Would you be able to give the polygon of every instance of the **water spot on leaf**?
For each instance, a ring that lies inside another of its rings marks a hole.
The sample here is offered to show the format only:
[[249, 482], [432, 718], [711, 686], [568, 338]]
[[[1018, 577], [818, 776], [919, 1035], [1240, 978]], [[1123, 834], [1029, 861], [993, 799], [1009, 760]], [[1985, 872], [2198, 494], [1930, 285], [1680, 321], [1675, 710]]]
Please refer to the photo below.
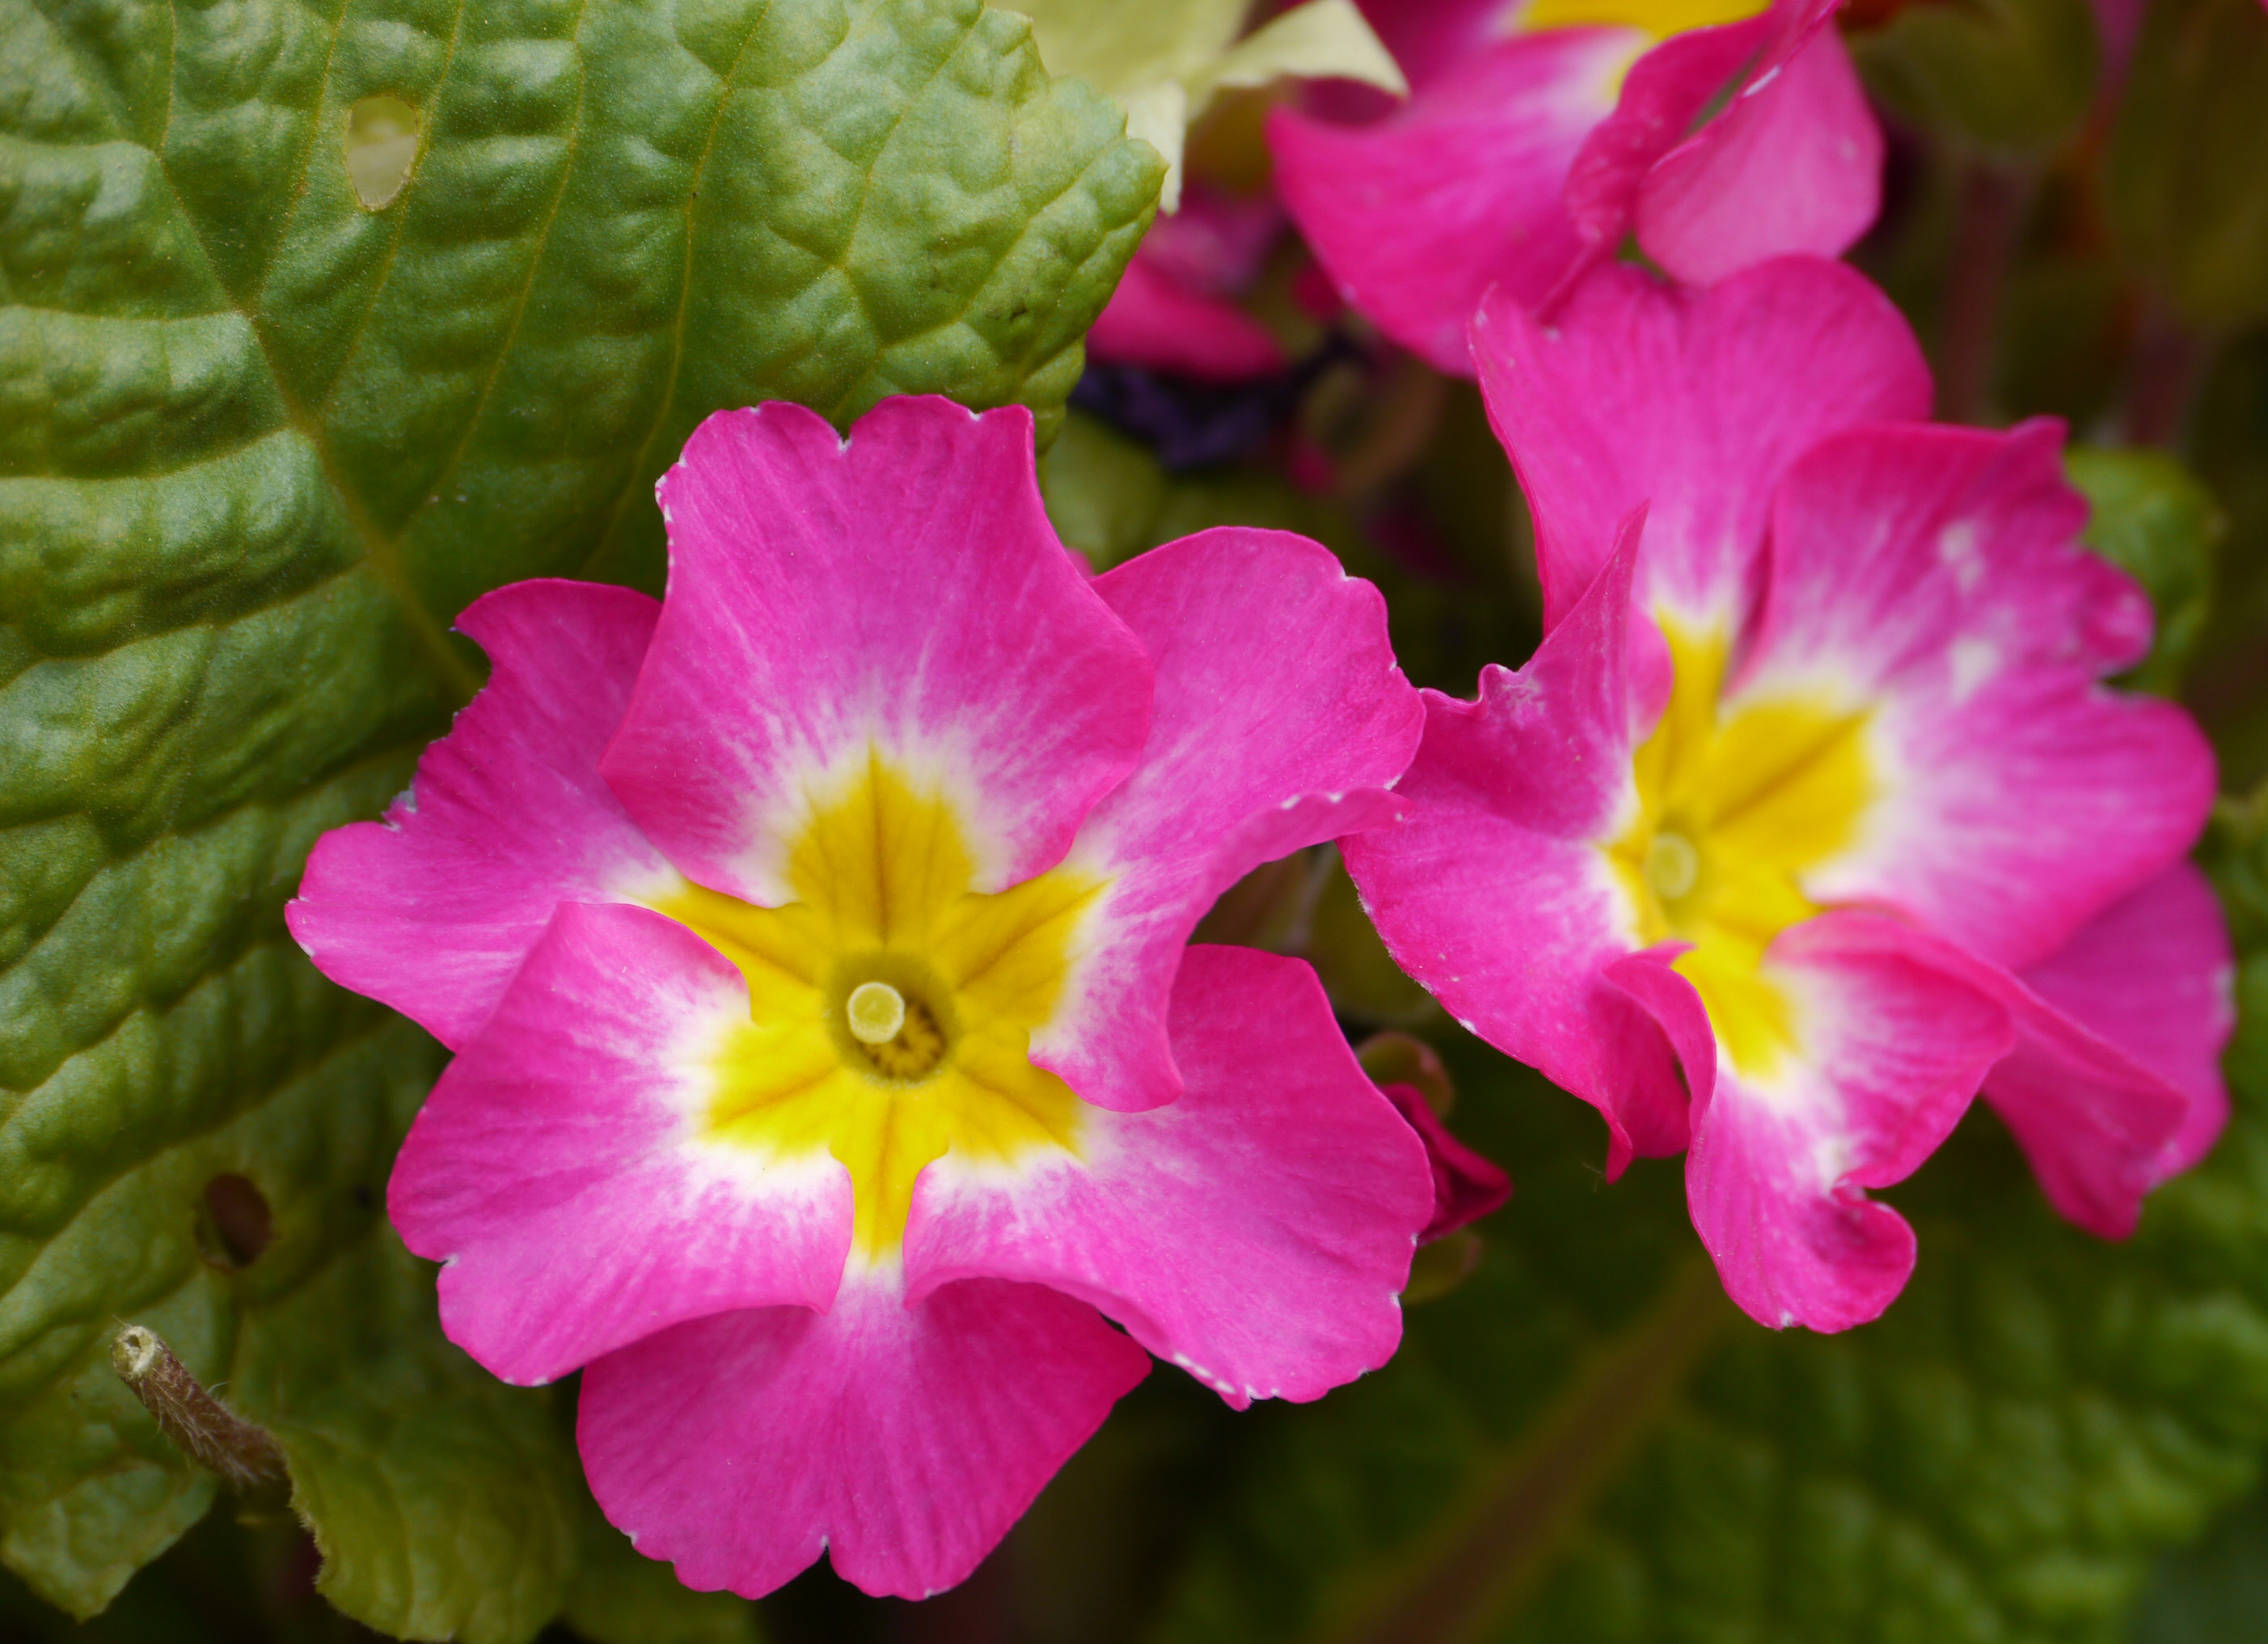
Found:
[[265, 1198], [248, 1178], [232, 1172], [215, 1176], [207, 1184], [203, 1197], [205, 1208], [198, 1227], [198, 1241], [203, 1258], [215, 1266], [234, 1269], [247, 1266], [266, 1250], [272, 1234], [272, 1213]]
[[357, 198], [364, 208], [375, 212], [387, 207], [405, 188], [416, 159], [419, 143], [419, 120], [416, 107], [393, 93], [379, 93], [359, 100], [350, 111], [345, 143], [345, 163]]

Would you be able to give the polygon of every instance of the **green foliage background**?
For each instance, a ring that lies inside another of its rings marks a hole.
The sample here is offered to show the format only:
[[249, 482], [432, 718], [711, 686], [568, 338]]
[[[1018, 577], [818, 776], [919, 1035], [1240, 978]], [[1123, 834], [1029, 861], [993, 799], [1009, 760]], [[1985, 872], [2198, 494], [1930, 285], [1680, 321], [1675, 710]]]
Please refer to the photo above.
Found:
[[[413, 1026], [316, 977], [280, 920], [313, 838], [386, 804], [480, 676], [449, 622], [480, 591], [534, 574], [659, 581], [652, 479], [709, 409], [781, 396], [847, 421], [899, 391], [1034, 408], [1058, 528], [1100, 564], [1221, 520], [1305, 530], [1384, 586], [1412, 676], [1454, 690], [1535, 637], [1521, 512], [1472, 394], [1411, 367], [1353, 396], [1325, 381], [1300, 414], [1366, 482], [1317, 494], [1259, 462], [1174, 476], [1138, 443], [1065, 409], [1089, 327], [1150, 220], [1161, 169], [1099, 94], [1044, 72], [1020, 19], [957, 0], [0, 0], [0, 1632], [49, 1639], [428, 1638], [750, 1640], [756, 1609], [684, 1591], [597, 1518], [572, 1458], [572, 1391], [504, 1389], [438, 1337], [429, 1269], [401, 1250], [381, 1214], [391, 1154], [443, 1057]], [[2243, 950], [2230, 1134], [2116, 1247], [2056, 1221], [1987, 1114], [1894, 1197], [1921, 1233], [1914, 1285], [1882, 1323], [1837, 1338], [1763, 1332], [1727, 1305], [1692, 1237], [1674, 1161], [1604, 1186], [1595, 1117], [1452, 1028], [1387, 966], [1326, 854], [1255, 888], [1246, 935], [1314, 958], [1351, 1023], [1411, 1025], [1440, 1046], [1462, 1090], [1454, 1124], [1519, 1181], [1462, 1286], [1417, 1305], [1395, 1362], [1316, 1405], [1234, 1414], [1167, 1370], [1130, 1397], [969, 1588], [920, 1608], [858, 1601], [821, 1570], [761, 1608], [775, 1639], [1018, 1638], [1035, 1644], [1662, 1640], [2228, 1643], [2267, 1636], [2268, 1510], [2253, 1496], [2268, 1438], [2268, 798], [2228, 801], [2205, 848]], [[1980, 419], [2062, 411], [2091, 436], [2071, 466], [2097, 509], [2088, 540], [2149, 588], [2161, 633], [2134, 687], [2187, 694], [2248, 785], [2268, 763], [2268, 21], [2256, 0], [2156, 0], [2129, 67], [2117, 68], [2084, 0], [1905, 7], [1853, 39], [1908, 168], [1861, 262], [1904, 304]], [[149, 1324], [286, 1449], [297, 1516], [238, 1524], [109, 1371], [107, 1340], [122, 1320]], [[345, 165], [354, 107], [383, 93], [416, 111], [416, 158], [400, 195], [366, 209]], [[1964, 358], [1965, 262], [1983, 230], [2000, 235], [1983, 356]], [[247, 1178], [273, 1216], [263, 1247], [241, 1249], [209, 1185]], [[2132, 425], [2161, 343], [2188, 409], [2172, 428]], [[1393, 550], [1395, 512], [1431, 521], [1430, 559]]]

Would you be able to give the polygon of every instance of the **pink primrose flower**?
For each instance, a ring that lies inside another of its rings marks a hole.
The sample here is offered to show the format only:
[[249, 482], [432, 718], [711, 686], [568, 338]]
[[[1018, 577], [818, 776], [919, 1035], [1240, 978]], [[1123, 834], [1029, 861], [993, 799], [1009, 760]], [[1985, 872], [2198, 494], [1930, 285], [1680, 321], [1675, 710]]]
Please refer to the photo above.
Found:
[[1270, 117], [1276, 184], [1290, 212], [1350, 303], [1390, 336], [1448, 373], [1470, 374], [1465, 328], [1491, 285], [1533, 306], [1543, 302], [1632, 234], [1658, 265], [1683, 282], [1705, 285], [1763, 258], [1794, 251], [1838, 254], [1869, 227], [1878, 210], [1883, 144], [1832, 20], [1839, 0], [1429, 0], [1416, 4], [1379, 0], [1365, 8], [1413, 86], [1409, 101], [1371, 125], [1338, 125], [1287, 108]]
[[1258, 862], [1388, 817], [1424, 713], [1390, 654], [1381, 599], [1304, 538], [1231, 527], [1172, 542], [1090, 581], [1041, 512], [1028, 413], [903, 398], [882, 403], [843, 439], [815, 414], [783, 403], [711, 417], [659, 487], [672, 551], [667, 599], [560, 580], [508, 586], [463, 615], [494, 674], [385, 820], [332, 832], [313, 851], [291, 929], [328, 975], [408, 1012], [459, 1053], [412, 1127], [390, 1184], [389, 1212], [412, 1250], [445, 1262], [438, 1293], [446, 1332], [500, 1377], [533, 1384], [583, 1367], [578, 1440], [608, 1516], [696, 1588], [765, 1593], [828, 1551], [839, 1573], [872, 1592], [919, 1596], [962, 1579], [1160, 1353], [1228, 1399], [1314, 1398], [1392, 1354], [1412, 1241], [1436, 1209], [1426, 1149], [1353, 1059], [1311, 970], [1292, 959], [1186, 941], [1214, 896]]
[[1764, 1323], [1837, 1330], [1873, 1318], [1898, 1294], [1915, 1260], [1912, 1229], [1865, 1192], [1909, 1176], [1951, 1130], [1979, 1087], [2013, 1130], [2057, 1209], [2101, 1235], [2129, 1232], [2145, 1192], [2209, 1147], [2227, 1112], [2216, 1058], [2231, 1027], [2229, 946], [2216, 903], [2184, 857], [2215, 788], [2210, 749], [2183, 711], [2102, 683], [2146, 653], [2151, 613], [2131, 579], [2076, 543], [2086, 505], [2061, 477], [2058, 427], [2034, 422], [2004, 433], [1924, 424], [1931, 384], [1911, 336], [1886, 299], [1842, 265], [1797, 257], [1764, 263], [1703, 293], [1674, 289], [1622, 265], [1595, 271], [1548, 329], [1501, 293], [1475, 320], [1473, 341], [1490, 411], [1535, 509], [1548, 636], [1525, 667], [1487, 670], [1471, 703], [1428, 693], [1425, 741], [1402, 785], [1408, 821], [1343, 842], [1347, 864], [1394, 956], [1470, 1028], [1600, 1108], [1609, 1128], [1609, 1169], [1684, 1149], [1692, 1218], [1734, 1300]]

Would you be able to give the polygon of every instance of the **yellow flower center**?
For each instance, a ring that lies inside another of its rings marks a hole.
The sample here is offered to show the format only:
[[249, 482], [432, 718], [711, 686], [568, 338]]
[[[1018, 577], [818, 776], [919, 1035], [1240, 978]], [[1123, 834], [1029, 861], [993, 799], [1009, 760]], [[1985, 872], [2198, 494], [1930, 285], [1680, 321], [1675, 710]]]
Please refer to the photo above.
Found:
[[1672, 938], [1691, 945], [1674, 963], [1700, 995], [1719, 1043], [1738, 1071], [1752, 1078], [1768, 1078], [1794, 1040], [1789, 1000], [1762, 967], [1764, 951], [1778, 933], [1820, 910], [1804, 892], [1803, 874], [1851, 844], [1876, 787], [1867, 746], [1868, 712], [1843, 711], [1819, 698], [1783, 697], [1746, 701], [1727, 709], [1721, 700], [1729, 645], [1722, 633], [1695, 635], [1664, 619], [1675, 669], [1672, 697], [1653, 734], [1633, 756], [1638, 815], [1608, 853], [1636, 910], [1640, 940], [1648, 946]]
[[787, 1159], [826, 1149], [850, 1171], [856, 1204], [856, 1248], [871, 1257], [895, 1250], [902, 1242], [917, 1176], [946, 1154], [1011, 1165], [1044, 1151], [1078, 1153], [1084, 1104], [1059, 1079], [1028, 1061], [1030, 1034], [1050, 1018], [1063, 992], [1080, 921], [1107, 881], [1059, 867], [995, 896], [971, 890], [975, 863], [951, 805], [940, 793], [919, 792], [875, 752], [838, 799], [816, 808], [790, 852], [787, 878], [794, 900], [770, 910], [695, 886], [655, 905], [708, 940], [743, 973], [751, 992], [751, 1017], [717, 1055], [705, 1126], [711, 1139]]

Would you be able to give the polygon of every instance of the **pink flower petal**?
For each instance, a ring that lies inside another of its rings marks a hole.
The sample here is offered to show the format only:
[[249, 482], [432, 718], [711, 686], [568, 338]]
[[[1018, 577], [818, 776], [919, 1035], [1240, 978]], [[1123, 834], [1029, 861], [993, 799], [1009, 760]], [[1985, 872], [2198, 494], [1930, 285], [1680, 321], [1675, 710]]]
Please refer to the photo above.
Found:
[[[1566, 192], [1568, 211], [1589, 244], [1609, 255], [1634, 228], [1642, 247], [1673, 278], [1706, 285], [1769, 257], [1801, 253], [1837, 256], [1869, 228], [1879, 209], [1883, 143], [1831, 20], [1840, 0], [1783, 0], [1767, 14], [1747, 21], [1678, 33], [1651, 50], [1632, 67], [1613, 113], [1593, 132], [1572, 166]], [[1730, 89], [1723, 107], [1696, 129], [1696, 121]]]
[[1909, 955], [1843, 940], [1844, 915], [1830, 914], [1793, 927], [1775, 940], [1764, 963], [1772, 980], [1793, 999], [1801, 1028], [1802, 1051], [1767, 1082], [1723, 1065], [1708, 1100], [1696, 1099], [1687, 1179], [1693, 1220], [1734, 1302], [1764, 1324], [1838, 1331], [1876, 1317], [1903, 1287], [1915, 1259], [1914, 1234], [1897, 1213], [1867, 1199], [1862, 1190], [1903, 1181], [1949, 1135], [1990, 1066], [2009, 1050], [2014, 1035], [2005, 1010], [1964, 982]]
[[[2189, 1098], [2183, 1123], [2155, 1162], [2157, 1180], [2181, 1173], [2201, 1159], [2217, 1139], [2230, 1109], [2220, 1062], [2235, 1025], [2233, 950], [2221, 906], [2201, 873], [2183, 861], [2099, 914], [2056, 952], [2024, 972], [2021, 980], [2046, 1003], [2122, 1051]], [[2011, 1070], [2006, 1063], [1987, 1084], [1992, 1100]]]
[[1534, 507], [1547, 624], [1558, 623], [1600, 572], [1624, 515], [1641, 503], [1650, 505], [1638, 601], [1647, 608], [1665, 601], [1689, 613], [1744, 616], [1756, 592], [1772, 495], [1786, 466], [1825, 435], [1864, 422], [1926, 418], [1932, 394], [1926, 367], [1906, 322], [1875, 288], [1852, 269], [1813, 259], [1791, 259], [1760, 265], [1705, 292], [1676, 291], [1628, 268], [1608, 266], [1589, 276], [1546, 329], [1501, 293], [1475, 320], [1472, 344], [1491, 417]]
[[1146, 646], [1156, 672], [1155, 718], [1138, 769], [1092, 811], [1071, 856], [1073, 866], [1114, 881], [1086, 928], [1063, 1003], [1032, 1041], [1032, 1056], [1093, 1103], [1125, 1111], [1160, 1105], [1179, 1091], [1166, 1024], [1174, 974], [1194, 925], [1221, 892], [1258, 864], [1400, 814], [1386, 787], [1403, 773], [1423, 731], [1423, 707], [1394, 661], [1382, 599], [1370, 584], [1348, 578], [1328, 549], [1290, 534], [1229, 527], [1166, 544], [1105, 573], [1092, 585]]
[[1376, 125], [1337, 127], [1285, 108], [1274, 111], [1268, 128], [1278, 190], [1309, 245], [1350, 303], [1390, 336], [1447, 373], [1470, 374], [1465, 327], [1490, 286], [1500, 286], [1513, 302], [1535, 303], [1556, 287], [1584, 248], [1561, 199], [1570, 167], [1587, 133], [1614, 106], [1616, 79], [1644, 37], [1622, 29], [1557, 29], [1498, 42], [1418, 89], [1401, 109]]
[[1868, 736], [1880, 787], [1852, 846], [1805, 877], [1814, 901], [1886, 905], [1983, 957], [2020, 969], [2044, 958], [2097, 912], [2177, 860], [2197, 837], [2214, 796], [2214, 761], [2194, 722], [2173, 704], [2102, 690], [2097, 676], [2136, 660], [2148, 646], [2149, 606], [2129, 578], [2076, 543], [2086, 505], [2061, 478], [2058, 428], [2032, 424], [2007, 434], [1942, 427], [1862, 431], [1829, 439], [1792, 467], [1773, 512], [1771, 587], [1731, 697], [1823, 690], [1855, 706], [1875, 704]]
[[[2021, 1144], [2051, 1203], [2067, 1219], [2102, 1237], [2123, 1237], [2133, 1229], [2144, 1195], [2166, 1176], [2169, 1151], [2194, 1106], [2191, 1098], [2005, 970], [1926, 931], [1881, 915], [1847, 911], [1831, 916], [1839, 940], [1852, 952], [1861, 948], [1926, 966], [2000, 1005], [2016, 1035], [2010, 1052], [1990, 1073], [1984, 1094]], [[2198, 943], [2161, 930], [2159, 941], [2169, 936], [2195, 960]], [[2159, 918], [2147, 912], [2136, 925]]]
[[1096, 598], [1048, 524], [1035, 486], [1030, 414], [1017, 406], [977, 416], [939, 397], [887, 399], [842, 439], [816, 414], [784, 402], [714, 415], [701, 425], [659, 489], [672, 544], [670, 585], [652, 655], [601, 770], [630, 813], [684, 872], [709, 887], [765, 906], [788, 901], [784, 851], [815, 799], [873, 747], [948, 793], [973, 836], [979, 891], [996, 891], [1038, 874], [1059, 859], [1089, 807], [1132, 769], [1148, 727], [1151, 677], [1139, 644]]
[[754, 1598], [780, 1587], [827, 1550], [837, 1574], [872, 1594], [919, 1598], [963, 1581], [1121, 1397], [1146, 1375], [1149, 1357], [1083, 1303], [1039, 1286], [984, 1279], [948, 1286], [909, 1308], [894, 1277], [880, 1272], [847, 1281], [829, 1313], [784, 1307], [723, 1314], [677, 1326], [593, 1363], [583, 1379], [578, 1434], [590, 1484], [608, 1519], [696, 1590], [731, 1589]]
[[1420, 1244], [1432, 1242], [1491, 1214], [1510, 1199], [1512, 1179], [1502, 1168], [1461, 1141], [1446, 1125], [1415, 1085], [1395, 1083], [1380, 1088], [1423, 1143], [1432, 1180], [1433, 1198], [1432, 1216], [1417, 1237]]
[[1208, 381], [1233, 382], [1272, 373], [1288, 364], [1281, 348], [1266, 328], [1228, 300], [1181, 285], [1138, 253], [1086, 338], [1087, 354], [1095, 360], [1123, 362]]
[[1839, 34], [1829, 22], [1783, 63], [1750, 79], [1723, 114], [1655, 164], [1640, 186], [1634, 220], [1640, 246], [1667, 273], [1687, 284], [1710, 284], [1769, 257], [1794, 252], [1838, 256], [1870, 229], [1880, 210], [1884, 143]]
[[917, 1301], [949, 1280], [983, 1276], [1038, 1281], [1081, 1298], [1120, 1321], [1144, 1346], [1196, 1374], [1238, 1408], [1260, 1397], [1307, 1401], [1388, 1360], [1401, 1338], [1399, 1303], [1417, 1235], [1434, 1210], [1433, 1182], [1424, 1145], [1363, 1073], [1337, 1029], [1319, 982], [1304, 962], [1249, 949], [1191, 947], [1174, 993], [1174, 1044], [1188, 1085], [1178, 1102], [1144, 1112], [1094, 1117], [1080, 1159], [1018, 1181], [946, 1159], [929, 1168], [917, 1190], [906, 1245], [909, 1291]]
[[407, 1013], [453, 1049], [461, 1047], [482, 1024], [561, 900], [611, 901], [668, 888], [678, 877], [598, 777], [597, 760], [620, 721], [660, 608], [646, 596], [624, 589], [550, 579], [513, 584], [486, 595], [464, 611], [458, 626], [490, 653], [491, 680], [422, 759], [411, 789], [379, 822], [354, 824], [326, 834], [312, 851], [298, 896], [285, 911], [293, 935], [328, 977]]
[[442, 1076], [404, 1142], [389, 1189], [388, 1213], [412, 1251], [448, 1264], [439, 1278], [441, 1318], [448, 1336], [504, 1380], [540, 1383], [675, 1322], [732, 1309], [790, 1302], [824, 1307], [833, 1297], [852, 1235], [852, 1194], [848, 1173], [828, 1154], [772, 1161], [700, 1134], [714, 1056], [750, 1013], [747, 985], [733, 966], [683, 926], [641, 907], [563, 904], [486, 1024]]
[[1425, 692], [1426, 737], [1398, 790], [1411, 809], [1402, 824], [1347, 837], [1340, 846], [1351, 874], [1394, 959], [1470, 1030], [1599, 1108], [1609, 1125], [1609, 1172], [1618, 1176], [1631, 1156], [1674, 1154], [1686, 1143], [1686, 1101], [1668, 1038], [1637, 997], [1609, 971], [1638, 947], [1633, 913], [1600, 847], [1632, 796], [1631, 728], [1624, 678], [1630, 588], [1638, 549], [1635, 519], [1607, 570], [1519, 673], [1484, 669], [1478, 700], [1467, 704]]

